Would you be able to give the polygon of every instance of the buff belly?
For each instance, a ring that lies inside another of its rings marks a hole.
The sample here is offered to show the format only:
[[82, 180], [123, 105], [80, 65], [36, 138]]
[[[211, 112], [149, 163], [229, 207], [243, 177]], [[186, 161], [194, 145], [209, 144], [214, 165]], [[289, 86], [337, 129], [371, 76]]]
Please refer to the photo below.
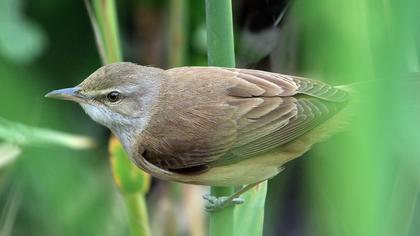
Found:
[[196, 174], [181, 174], [154, 169], [153, 166], [148, 166], [146, 171], [150, 173], [154, 176], [161, 179], [191, 184], [217, 186], [238, 186], [250, 184], [262, 181], [273, 177], [281, 171], [284, 164], [302, 155], [308, 149], [307, 145], [300, 141], [296, 141], [291, 144], [275, 149], [268, 153], [227, 165], [214, 167], [204, 172]]
[[186, 183], [203, 185], [220, 186], [237, 186], [250, 184], [262, 181], [273, 177], [279, 173], [282, 169], [282, 167], [289, 159], [293, 159], [288, 153], [271, 153], [248, 159], [229, 165], [215, 167], [201, 174], [188, 176], [189, 175], [184, 175], [179, 181]]

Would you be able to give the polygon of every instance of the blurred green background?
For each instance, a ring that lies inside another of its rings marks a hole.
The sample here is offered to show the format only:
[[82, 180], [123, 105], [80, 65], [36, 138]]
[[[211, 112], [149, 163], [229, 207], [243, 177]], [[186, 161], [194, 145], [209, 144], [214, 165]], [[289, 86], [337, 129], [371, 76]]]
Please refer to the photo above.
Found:
[[[269, 182], [265, 216], [264, 235], [367, 235], [414, 236], [420, 234], [419, 182], [420, 178], [420, 109], [419, 82], [412, 82], [418, 78], [420, 37], [419, 16], [420, 3], [416, 1], [366, 0], [343, 1], [325, 0], [314, 1], [304, 0], [289, 1], [279, 0], [234, 0], [233, 7], [237, 66], [311, 77], [324, 80], [336, 85], [364, 81], [375, 81], [359, 96], [361, 104], [347, 130], [316, 146], [311, 152], [287, 165], [284, 172]], [[2, 96], [0, 106], [0, 164], [18, 150], [22, 152], [15, 158], [0, 167], [0, 235], [129, 235], [129, 226], [123, 202], [114, 184], [109, 164], [107, 148], [109, 132], [89, 119], [76, 104], [43, 99], [49, 90], [76, 85], [101, 65], [89, 19], [83, 1], [66, 0], [54, 1], [0, 0], [0, 85]], [[172, 16], [175, 1], [163, 0], [117, 0], [118, 16], [124, 60], [165, 68], [181, 65], [207, 65], [204, 1], [182, 0], [183, 10]], [[165, 182], [154, 180], [148, 199], [153, 235], [205, 235], [206, 227], [201, 225], [190, 225], [192, 216], [199, 213], [198, 220], [205, 217], [200, 204], [182, 204], [180, 198], [201, 201], [201, 188], [177, 191], [181, 196], [169, 196], [177, 201], [168, 200], [170, 186]], [[90, 137], [96, 141], [96, 147], [85, 150], [76, 150], [49, 142], [20, 142], [16, 139], [10, 139], [11, 132], [19, 131], [17, 123], [32, 127], [40, 127]], [[176, 43], [174, 36], [181, 38], [184, 43]], [[18, 148], [6, 144], [18, 143]]]

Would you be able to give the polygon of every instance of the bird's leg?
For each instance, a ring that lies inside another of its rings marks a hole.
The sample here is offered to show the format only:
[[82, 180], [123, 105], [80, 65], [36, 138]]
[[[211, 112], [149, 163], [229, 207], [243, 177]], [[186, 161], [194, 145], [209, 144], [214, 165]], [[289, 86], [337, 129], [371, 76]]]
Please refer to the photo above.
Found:
[[239, 196], [264, 181], [262, 181], [247, 185], [243, 187], [231, 195], [230, 196], [226, 196], [218, 197], [208, 194], [204, 195], [203, 197], [206, 201], [205, 209], [210, 212], [220, 210], [227, 207], [236, 205], [244, 203], [244, 199]]

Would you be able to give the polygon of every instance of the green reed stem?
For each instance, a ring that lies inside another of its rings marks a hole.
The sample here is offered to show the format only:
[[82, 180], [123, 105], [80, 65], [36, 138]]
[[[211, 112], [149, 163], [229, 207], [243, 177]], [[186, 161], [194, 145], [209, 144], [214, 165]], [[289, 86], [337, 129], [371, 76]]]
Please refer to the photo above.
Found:
[[[234, 41], [233, 36], [232, 10], [231, 1], [229, 0], [206, 0], [206, 14], [207, 34], [208, 56], [208, 62], [209, 66], [235, 67]], [[222, 210], [214, 212], [210, 214], [210, 236], [217, 236], [221, 235], [228, 236], [234, 234], [234, 207], [229, 207]], [[217, 196], [226, 196], [231, 195], [234, 191], [234, 187], [211, 187], [211, 194]]]
[[168, 63], [169, 67], [176, 67], [185, 65], [186, 54], [187, 36], [186, 32], [187, 32], [188, 13], [187, 11], [188, 1], [184, 0], [173, 0], [169, 2], [169, 31], [168, 54]]
[[117, 21], [117, 16], [115, 2], [114, 0], [93, 0], [94, 13], [96, 17], [97, 27], [98, 27], [100, 39], [96, 39], [101, 41], [102, 49], [98, 49], [104, 52], [104, 56], [105, 64], [108, 64], [114, 62], [122, 61], [122, 52], [120, 44], [119, 33]]
[[123, 194], [125, 202], [127, 209], [129, 222], [131, 233], [131, 235], [136, 236], [147, 236], [151, 235], [149, 225], [147, 210], [147, 205], [145, 200], [144, 195], [135, 193], [136, 194]]
[[230, 0], [220, 0], [216, 1], [212, 0], [206, 0], [206, 14], [207, 34], [208, 56], [208, 64], [212, 66], [235, 67], [234, 38], [233, 37], [232, 8]]

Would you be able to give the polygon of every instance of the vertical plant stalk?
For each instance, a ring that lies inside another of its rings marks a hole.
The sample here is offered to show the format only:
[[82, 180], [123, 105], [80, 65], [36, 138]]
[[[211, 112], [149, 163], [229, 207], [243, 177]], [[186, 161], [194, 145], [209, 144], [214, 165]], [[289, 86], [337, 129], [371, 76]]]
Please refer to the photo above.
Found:
[[[208, 66], [236, 67], [235, 66], [234, 43], [233, 34], [232, 11], [231, 0], [206, 0], [206, 17], [207, 35], [208, 57]], [[221, 235], [228, 236], [233, 235], [234, 231], [234, 207], [229, 207], [222, 210], [210, 213], [210, 236], [217, 236]], [[211, 194], [215, 196], [227, 196], [234, 193], [234, 187], [211, 187]]]
[[235, 67], [234, 39], [233, 36], [232, 8], [230, 0], [220, 0], [216, 1], [212, 0], [206, 0], [206, 17], [207, 35], [208, 57], [208, 62], [209, 66], [214, 66]]
[[[398, 157], [398, 167], [395, 176], [395, 181], [392, 190], [389, 207], [387, 214], [387, 218], [383, 233], [385, 235], [410, 235], [410, 232], [416, 223], [415, 212], [418, 207], [420, 192], [420, 180], [417, 169], [417, 165], [420, 155], [420, 149], [417, 144], [420, 138], [418, 125], [415, 129], [412, 125], [417, 123], [420, 117], [420, 113], [419, 109], [412, 110], [403, 105], [412, 99], [415, 90], [410, 90], [408, 87], [409, 82], [403, 81], [397, 81], [396, 84], [399, 94], [395, 94], [399, 110], [395, 114], [405, 114], [398, 117], [399, 122], [406, 125], [400, 128], [402, 134], [411, 134], [409, 139], [404, 142], [403, 150], [411, 155], [402, 155]], [[402, 42], [400, 51], [403, 52], [401, 57], [407, 60], [404, 64], [409, 72], [417, 75], [420, 71], [420, 61], [417, 52], [419, 43], [415, 44], [418, 39], [410, 29], [410, 25], [403, 24], [407, 22], [404, 18], [410, 19], [412, 17], [409, 12], [400, 7], [396, 9], [396, 21], [394, 27], [399, 29], [398, 39]], [[412, 2], [410, 8], [417, 10], [420, 4]], [[415, 20], [410, 20], [409, 22], [415, 22]]]
[[[225, 235], [223, 236], [239, 235], [243, 236], [252, 235], [262, 235], [263, 223], [264, 207], [266, 192], [266, 180], [261, 186], [243, 194], [246, 202], [240, 206], [234, 207], [229, 207], [219, 211], [210, 213], [210, 235], [214, 236]], [[235, 67], [235, 62], [232, 11], [231, 0], [206, 0], [206, 18], [207, 32], [208, 62], [209, 66]], [[232, 187], [211, 187], [211, 194], [217, 196], [227, 196], [232, 194], [236, 190]], [[252, 230], [241, 230], [241, 228], [251, 229], [243, 226], [253, 225]]]
[[122, 55], [118, 30], [117, 17], [116, 9], [114, 0], [93, 0], [94, 13], [96, 17], [97, 26], [99, 31], [100, 38], [101, 44], [103, 48], [101, 49], [104, 53], [105, 58], [105, 64], [122, 61]]
[[185, 65], [186, 53], [186, 43], [187, 39], [186, 35], [187, 25], [187, 7], [188, 1], [184, 0], [171, 0], [169, 3], [169, 32], [168, 55], [168, 63], [169, 67], [177, 67]]
[[109, 150], [112, 170], [115, 182], [123, 196], [126, 206], [131, 234], [134, 236], [147, 236], [151, 235], [147, 211], [147, 207], [145, 199], [145, 196], [149, 190], [150, 184], [150, 175], [142, 171], [129, 161], [128, 156], [121, 144], [115, 137], [112, 137], [109, 144]]
[[[111, 137], [109, 146], [111, 166], [115, 182], [123, 196], [127, 211], [131, 235], [136, 236], [151, 236], [150, 229], [145, 198], [150, 186], [150, 176], [146, 173], [139, 169], [132, 163], [130, 162], [127, 154], [120, 143], [115, 137]], [[122, 52], [120, 43], [115, 2], [114, 0], [92, 0], [93, 6], [93, 10], [89, 0], [85, 0], [85, 2], [95, 35], [96, 41], [103, 65], [115, 62], [122, 61]]]
[[136, 236], [147, 236], [151, 235], [149, 224], [146, 201], [144, 196], [146, 193], [140, 195], [135, 193], [133, 194], [125, 194], [123, 195], [127, 209], [129, 222], [131, 233], [131, 235]]

